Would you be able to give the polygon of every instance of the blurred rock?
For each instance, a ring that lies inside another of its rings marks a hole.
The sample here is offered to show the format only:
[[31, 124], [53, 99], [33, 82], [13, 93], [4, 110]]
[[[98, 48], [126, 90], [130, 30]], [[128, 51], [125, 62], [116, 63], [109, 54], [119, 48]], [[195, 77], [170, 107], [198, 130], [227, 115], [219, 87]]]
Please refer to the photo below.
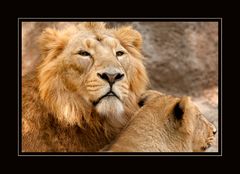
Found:
[[[200, 109], [213, 124], [218, 127], [218, 22], [111, 22], [107, 24], [111, 26], [131, 25], [141, 33], [143, 38], [143, 53], [146, 58], [145, 62], [151, 83], [151, 88], [173, 95], [187, 95], [192, 96], [193, 100]], [[22, 76], [33, 68], [34, 68], [39, 59], [39, 54], [36, 43], [36, 37], [47, 27], [54, 27], [60, 29], [69, 25], [76, 25], [76, 22], [71, 22], [67, 23], [63, 22], [22, 22]], [[207, 151], [218, 151], [218, 143]]]

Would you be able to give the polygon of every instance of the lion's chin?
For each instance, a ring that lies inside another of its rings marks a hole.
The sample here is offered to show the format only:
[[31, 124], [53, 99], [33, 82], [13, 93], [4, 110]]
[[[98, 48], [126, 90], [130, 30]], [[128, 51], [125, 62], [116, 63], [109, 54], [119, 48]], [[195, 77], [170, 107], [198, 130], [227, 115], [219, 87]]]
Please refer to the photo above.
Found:
[[106, 117], [112, 124], [117, 125], [121, 125], [125, 124], [124, 112], [124, 108], [122, 102], [117, 98], [113, 96], [108, 96], [110, 97], [106, 97], [99, 102], [96, 107], [96, 111], [101, 115], [99, 116]]

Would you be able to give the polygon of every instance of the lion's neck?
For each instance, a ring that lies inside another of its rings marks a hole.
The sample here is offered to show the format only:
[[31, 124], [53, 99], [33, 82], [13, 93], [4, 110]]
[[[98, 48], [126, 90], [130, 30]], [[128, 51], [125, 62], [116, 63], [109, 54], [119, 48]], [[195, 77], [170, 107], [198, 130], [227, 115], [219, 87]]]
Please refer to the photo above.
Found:
[[[49, 125], [45, 125], [45, 129], [51, 129], [55, 132], [59, 139], [69, 139], [69, 144], [76, 149], [67, 149], [70, 151], [98, 151], [106, 145], [113, 141], [134, 113], [137, 108], [136, 105], [134, 109], [133, 105], [130, 110], [129, 106], [125, 108], [124, 115], [125, 123], [113, 122], [107, 118], [101, 116], [93, 109], [89, 116], [88, 120], [81, 120], [81, 123], [70, 126], [64, 123], [59, 122], [55, 115], [51, 115], [52, 119], [43, 120], [44, 123], [49, 122]], [[69, 148], [69, 145], [66, 145], [66, 148]], [[50, 123], [49, 120], [53, 120]], [[81, 149], [77, 148], [80, 147]], [[47, 140], [50, 141], [52, 140]]]
[[[75, 125], [70, 126], [62, 125], [55, 117], [54, 119], [54, 115], [49, 114], [45, 121], [44, 118], [41, 123], [42, 124], [41, 128], [41, 132], [42, 136], [46, 135], [50, 133], [52, 135], [50, 136], [44, 136], [46, 137], [45, 142], [48, 143], [49, 147], [52, 151], [82, 151], [80, 152], [87, 151], [85, 152], [93, 151], [97, 151], [99, 150], [112, 141], [116, 135], [116, 134], [120, 132], [120, 129], [110, 126], [108, 122], [104, 121], [99, 122], [97, 123], [101, 125], [91, 124], [83, 124], [82, 127]], [[62, 140], [64, 140], [64, 144], [62, 144]], [[60, 147], [62, 147], [62, 149], [58, 149]], [[57, 148], [56, 150], [55, 147], [57, 147]]]

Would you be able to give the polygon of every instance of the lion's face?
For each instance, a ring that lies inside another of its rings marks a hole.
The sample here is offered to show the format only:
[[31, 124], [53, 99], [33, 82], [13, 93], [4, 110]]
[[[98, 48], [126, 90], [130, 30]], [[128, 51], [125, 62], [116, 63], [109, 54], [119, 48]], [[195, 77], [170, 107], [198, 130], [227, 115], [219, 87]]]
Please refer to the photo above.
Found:
[[[145, 93], [142, 97], [144, 102], [143, 109], [147, 107], [151, 112], [155, 113], [155, 118], [153, 119], [158, 125], [159, 131], [165, 140], [169, 140], [172, 149], [179, 149], [180, 146], [186, 149], [192, 149], [192, 151], [197, 152], [204, 151], [208, 148], [214, 143], [215, 139], [216, 129], [214, 125], [207, 120], [197, 107], [191, 100], [189, 97], [183, 97], [179, 98], [171, 96], [166, 96], [158, 92], [153, 91], [149, 90], [149, 91]], [[170, 132], [167, 134], [162, 134], [162, 132]]]
[[80, 32], [73, 36], [73, 39], [70, 40], [68, 45], [63, 55], [66, 61], [72, 61], [74, 65], [79, 65], [78, 69], [82, 70], [81, 74], [77, 71], [73, 72], [70, 70], [72, 74], [68, 80], [77, 85], [81, 86], [81, 90], [86, 91], [84, 96], [86, 100], [90, 101], [96, 108], [97, 112], [104, 116], [114, 115], [120, 118], [125, 108], [123, 107], [125, 99], [128, 97], [129, 93], [130, 83], [128, 79], [130, 78], [129, 76], [134, 74], [131, 72], [130, 63], [134, 62], [130, 60], [135, 58], [121, 45], [119, 40], [114, 37], [114, 35], [110, 36], [106, 34], [101, 34], [98, 39], [94, 34], [90, 33], [88, 34]]
[[[107, 117], [111, 119], [120, 122], [124, 122], [123, 114], [127, 103], [132, 96], [138, 97], [145, 89], [148, 80], [146, 74], [145, 69], [142, 63], [142, 56], [140, 52], [141, 37], [138, 32], [128, 27], [117, 29], [106, 29], [103, 23], [84, 23], [76, 27], [61, 31], [50, 30], [41, 36], [40, 41], [43, 42], [50, 41], [46, 43], [40, 43], [47, 52], [44, 56], [43, 62], [40, 67], [40, 84], [41, 82], [41, 77], [46, 77], [46, 74], [53, 73], [47, 76], [52, 76], [52, 82], [57, 82], [57, 85], [52, 83], [47, 84], [48, 87], [54, 87], [62, 90], [58, 95], [63, 95], [70, 94], [69, 98], [69, 103], [64, 102], [62, 106], [63, 114], [67, 115], [73, 111], [73, 107], [77, 107], [77, 103], [75, 100], [72, 105], [68, 104], [74, 99], [80, 98], [89, 105], [91, 105], [97, 113], [103, 117]], [[42, 90], [42, 95], [44, 99], [45, 90]], [[54, 45], [59, 47], [51, 48], [46, 48]], [[57, 76], [60, 79], [56, 80]]]

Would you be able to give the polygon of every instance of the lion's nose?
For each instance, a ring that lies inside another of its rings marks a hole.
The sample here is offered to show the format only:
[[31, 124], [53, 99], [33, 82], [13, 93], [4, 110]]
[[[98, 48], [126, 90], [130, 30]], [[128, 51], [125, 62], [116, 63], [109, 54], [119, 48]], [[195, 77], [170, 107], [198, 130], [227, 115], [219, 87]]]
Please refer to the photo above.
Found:
[[215, 126], [213, 126], [212, 132], [214, 136], [217, 132], [217, 130]]
[[124, 75], [123, 73], [113, 73], [115, 74], [108, 73], [104, 72], [106, 73], [97, 73], [98, 76], [102, 79], [106, 81], [111, 85], [115, 83], [115, 82], [120, 80], [123, 79]]

